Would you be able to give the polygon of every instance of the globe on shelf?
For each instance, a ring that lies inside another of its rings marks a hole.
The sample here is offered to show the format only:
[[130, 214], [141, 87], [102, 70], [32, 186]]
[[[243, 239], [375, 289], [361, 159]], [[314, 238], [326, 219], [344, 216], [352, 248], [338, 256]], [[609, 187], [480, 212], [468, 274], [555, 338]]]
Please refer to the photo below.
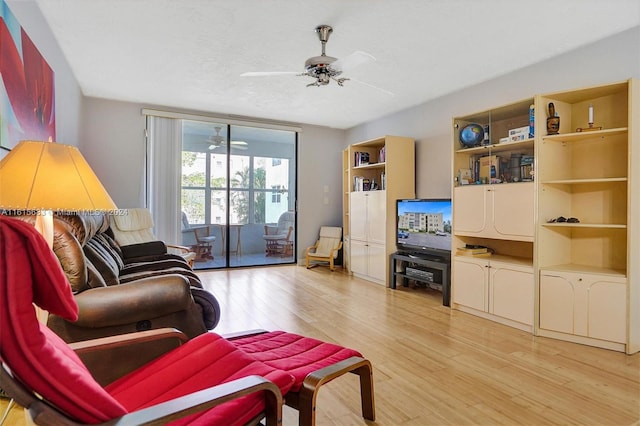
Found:
[[460, 142], [463, 147], [467, 148], [476, 146], [480, 145], [484, 138], [484, 130], [482, 126], [476, 123], [472, 123], [467, 125], [460, 130], [459, 137]]

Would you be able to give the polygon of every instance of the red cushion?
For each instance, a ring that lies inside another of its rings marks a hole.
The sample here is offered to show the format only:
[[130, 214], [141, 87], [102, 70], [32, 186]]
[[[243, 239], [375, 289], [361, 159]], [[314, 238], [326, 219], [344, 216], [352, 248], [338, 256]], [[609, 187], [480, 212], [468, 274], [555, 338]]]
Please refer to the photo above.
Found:
[[268, 365], [291, 373], [295, 378], [295, 383], [291, 389], [294, 392], [298, 392], [307, 374], [353, 356], [362, 356], [359, 352], [338, 345], [299, 335], [282, 331], [274, 331], [247, 337], [231, 340], [234, 345]]
[[[269, 366], [241, 351], [228, 341], [213, 333], [204, 333], [165, 355], [107, 386], [106, 390], [129, 410], [135, 410], [153, 405], [179, 396], [250, 375], [260, 375], [274, 382], [285, 395], [294, 383], [292, 375]], [[203, 413], [198, 413], [171, 424], [186, 424], [221, 425], [244, 424], [264, 410], [264, 405], [260, 394], [255, 394], [228, 402]]]
[[57, 259], [44, 240], [31, 224], [0, 215], [0, 322], [2, 329], [0, 336], [0, 356], [16, 376], [32, 389], [77, 420], [88, 423], [102, 422], [125, 414], [125, 409], [97, 383], [73, 351], [56, 335], [38, 321], [32, 302], [51, 312], [73, 321], [77, 319], [77, 307], [68, 282]]

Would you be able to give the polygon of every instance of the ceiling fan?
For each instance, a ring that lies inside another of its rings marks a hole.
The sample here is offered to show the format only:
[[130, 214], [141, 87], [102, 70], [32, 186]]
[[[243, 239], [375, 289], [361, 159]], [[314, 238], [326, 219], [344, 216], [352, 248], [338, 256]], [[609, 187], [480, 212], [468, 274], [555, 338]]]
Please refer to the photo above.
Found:
[[375, 58], [370, 54], [360, 51], [355, 51], [350, 55], [341, 59], [329, 56], [325, 53], [326, 44], [333, 29], [330, 25], [318, 25], [315, 30], [321, 43], [321, 55], [312, 57], [305, 61], [305, 72], [285, 71], [259, 72], [246, 72], [240, 75], [246, 77], [274, 76], [281, 75], [293, 75], [310, 77], [316, 80], [306, 85], [308, 86], [324, 86], [329, 84], [332, 79], [340, 86], [343, 86], [346, 81], [352, 80], [383, 91], [389, 94], [393, 93], [351, 78], [340, 77], [343, 72], [364, 64], [375, 61]]
[[[215, 126], [214, 128], [216, 132], [216, 135], [210, 136], [207, 140], [209, 144], [208, 150], [213, 150], [219, 147], [227, 147], [227, 139], [223, 136], [219, 134], [222, 128], [221, 126]], [[236, 141], [232, 140], [230, 143], [232, 149], [247, 150], [248, 146], [247, 142], [243, 141]]]

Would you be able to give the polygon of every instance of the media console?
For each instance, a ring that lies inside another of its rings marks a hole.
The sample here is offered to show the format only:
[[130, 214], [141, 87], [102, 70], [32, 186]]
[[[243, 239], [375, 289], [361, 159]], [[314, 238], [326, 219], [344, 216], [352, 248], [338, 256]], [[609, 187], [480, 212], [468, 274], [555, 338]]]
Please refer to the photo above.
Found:
[[420, 254], [415, 255], [404, 252], [397, 252], [390, 255], [389, 281], [390, 283], [390, 288], [395, 289], [397, 279], [399, 279], [402, 286], [408, 286], [407, 280], [413, 280], [441, 286], [443, 295], [443, 306], [450, 306], [450, 295], [451, 263], [450, 259], [420, 255]]

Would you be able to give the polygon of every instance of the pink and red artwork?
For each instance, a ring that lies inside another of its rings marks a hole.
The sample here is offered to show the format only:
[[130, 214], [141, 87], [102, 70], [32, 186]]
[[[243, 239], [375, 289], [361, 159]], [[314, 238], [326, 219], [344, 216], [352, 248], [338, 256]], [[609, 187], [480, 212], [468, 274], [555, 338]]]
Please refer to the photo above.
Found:
[[55, 140], [54, 73], [24, 30], [19, 24], [4, 0], [0, 1], [0, 148], [11, 149], [21, 140]]

